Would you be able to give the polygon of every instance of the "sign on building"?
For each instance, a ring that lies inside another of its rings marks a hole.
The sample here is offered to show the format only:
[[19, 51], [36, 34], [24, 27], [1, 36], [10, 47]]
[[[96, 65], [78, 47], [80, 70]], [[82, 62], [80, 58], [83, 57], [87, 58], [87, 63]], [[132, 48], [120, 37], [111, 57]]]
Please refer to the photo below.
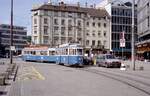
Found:
[[121, 32], [120, 37], [120, 47], [125, 47], [125, 32]]

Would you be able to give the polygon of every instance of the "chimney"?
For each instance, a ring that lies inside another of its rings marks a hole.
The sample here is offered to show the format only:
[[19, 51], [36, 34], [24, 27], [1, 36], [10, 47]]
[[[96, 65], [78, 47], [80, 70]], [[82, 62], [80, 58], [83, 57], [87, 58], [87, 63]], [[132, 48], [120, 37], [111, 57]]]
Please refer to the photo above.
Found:
[[96, 4], [94, 4], [94, 8], [96, 8]]
[[48, 0], [48, 4], [52, 4], [51, 0]]
[[48, 0], [48, 3], [51, 3], [51, 0]]
[[86, 1], [85, 6], [87, 9], [87, 3]]
[[91, 8], [93, 8], [93, 5], [90, 5]]
[[77, 6], [80, 7], [80, 2], [77, 2]]
[[64, 6], [65, 5], [63, 1], [64, 0], [60, 0], [59, 5], [60, 6]]

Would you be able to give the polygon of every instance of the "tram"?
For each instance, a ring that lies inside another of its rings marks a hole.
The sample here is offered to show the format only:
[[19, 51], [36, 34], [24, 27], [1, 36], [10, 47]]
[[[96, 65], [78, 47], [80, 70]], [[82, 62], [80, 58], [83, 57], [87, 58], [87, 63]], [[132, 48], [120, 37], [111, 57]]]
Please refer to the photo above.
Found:
[[41, 47], [27, 47], [23, 49], [22, 52], [22, 59], [25, 61], [29, 61], [44, 62], [56, 62], [55, 52], [56, 54], [55, 48]]
[[68, 66], [82, 66], [83, 64], [83, 47], [79, 44], [73, 44], [67, 43], [69, 44], [63, 44], [59, 46], [60, 47], [56, 49], [57, 54], [57, 58], [56, 63], [61, 64]]
[[27, 47], [22, 50], [22, 58], [24, 61], [28, 61], [43, 62], [54, 62], [58, 64], [62, 64], [68, 66], [82, 66], [83, 64], [83, 47], [79, 44], [73, 44], [67, 43], [69, 44], [64, 44], [58, 46], [60, 47], [56, 48], [42, 47]]

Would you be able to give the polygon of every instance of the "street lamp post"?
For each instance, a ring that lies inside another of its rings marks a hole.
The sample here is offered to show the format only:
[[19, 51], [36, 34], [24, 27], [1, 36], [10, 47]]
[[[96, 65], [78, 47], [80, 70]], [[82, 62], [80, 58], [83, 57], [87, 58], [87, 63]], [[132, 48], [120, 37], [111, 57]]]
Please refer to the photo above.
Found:
[[132, 3], [132, 60], [133, 70], [135, 70], [135, 44], [134, 39], [135, 41], [134, 36], [134, 30], [135, 24], [134, 20], [135, 10], [135, 0], [133, 0]]
[[11, 0], [11, 19], [10, 32], [10, 64], [14, 63], [13, 62], [13, 55], [12, 51], [13, 41], [13, 0]]

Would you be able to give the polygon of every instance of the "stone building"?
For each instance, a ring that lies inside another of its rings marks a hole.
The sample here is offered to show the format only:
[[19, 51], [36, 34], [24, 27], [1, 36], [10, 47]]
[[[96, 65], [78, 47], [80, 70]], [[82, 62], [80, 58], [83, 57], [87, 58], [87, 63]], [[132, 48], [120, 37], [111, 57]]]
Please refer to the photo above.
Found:
[[52, 47], [58, 46], [58, 45], [71, 42], [77, 42], [84, 46], [84, 48], [90, 48], [88, 49], [99, 48], [104, 48], [110, 50], [111, 50], [111, 46], [110, 41], [111, 43], [110, 25], [110, 21], [109, 15], [106, 10], [102, 9], [96, 9], [94, 6], [89, 8], [88, 6], [82, 7], [79, 3], [76, 5], [70, 5], [63, 3], [65, 2], [60, 2], [58, 5], [50, 3], [44, 4], [37, 7], [33, 7], [32, 10], [32, 40], [33, 44], [48, 45]]

